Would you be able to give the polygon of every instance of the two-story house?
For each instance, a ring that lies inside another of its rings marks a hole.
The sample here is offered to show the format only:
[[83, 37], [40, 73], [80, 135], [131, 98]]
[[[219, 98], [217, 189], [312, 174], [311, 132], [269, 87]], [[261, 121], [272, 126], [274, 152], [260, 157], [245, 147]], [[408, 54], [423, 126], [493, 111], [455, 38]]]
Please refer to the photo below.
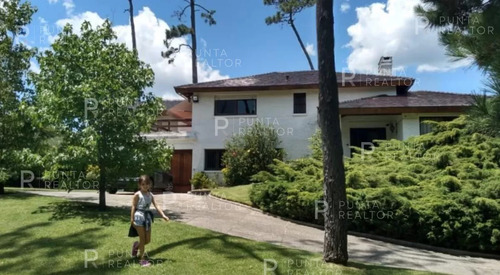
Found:
[[[158, 131], [147, 134], [148, 138], [166, 138], [175, 149], [172, 165], [173, 187], [174, 192], [187, 192], [191, 187], [188, 181], [195, 172], [203, 171], [221, 183], [222, 179], [221, 171], [222, 167], [221, 158], [224, 151], [225, 141], [232, 135], [241, 133], [249, 126], [258, 121], [275, 128], [281, 140], [288, 159], [300, 158], [309, 154], [309, 139], [318, 128], [317, 117], [318, 95], [319, 91], [317, 71], [300, 71], [296, 72], [278, 72], [174, 87], [176, 92], [187, 99], [174, 108], [174, 114], [182, 109], [183, 121], [192, 120], [180, 128], [169, 131]], [[450, 120], [461, 114], [470, 103], [470, 95], [424, 91], [408, 92], [414, 83], [412, 78], [381, 75], [338, 73], [339, 95], [343, 149], [345, 155], [349, 157], [351, 150], [350, 146], [361, 146], [363, 142], [370, 142], [376, 139], [397, 139], [401, 140], [430, 131], [429, 126], [421, 122], [425, 120]]]

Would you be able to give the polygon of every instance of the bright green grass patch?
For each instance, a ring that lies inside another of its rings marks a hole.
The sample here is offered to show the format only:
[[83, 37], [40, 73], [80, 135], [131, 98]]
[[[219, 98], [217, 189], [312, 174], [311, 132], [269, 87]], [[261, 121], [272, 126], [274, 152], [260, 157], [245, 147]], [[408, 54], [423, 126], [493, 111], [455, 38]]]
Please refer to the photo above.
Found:
[[[326, 264], [321, 264], [321, 255], [230, 236], [176, 222], [165, 222], [158, 220], [153, 226], [152, 243], [146, 248], [153, 265], [146, 270], [138, 265], [138, 261], [130, 257], [130, 248], [134, 239], [127, 237], [129, 225], [129, 209], [111, 208], [105, 212], [98, 212], [97, 205], [9, 191], [6, 195], [0, 195], [0, 206], [2, 210], [0, 233], [0, 274], [109, 274], [114, 273], [135, 274], [263, 274], [264, 259], [273, 259], [279, 264], [275, 274], [425, 274], [427, 273], [353, 263], [348, 267]], [[84, 267], [86, 249], [90, 260], [97, 254], [97, 261], [88, 263], [88, 268]]]
[[252, 184], [247, 184], [249, 185], [242, 185], [231, 187], [225, 187], [211, 190], [211, 194], [217, 197], [237, 202], [248, 205], [252, 206], [252, 202], [250, 201], [249, 194]]

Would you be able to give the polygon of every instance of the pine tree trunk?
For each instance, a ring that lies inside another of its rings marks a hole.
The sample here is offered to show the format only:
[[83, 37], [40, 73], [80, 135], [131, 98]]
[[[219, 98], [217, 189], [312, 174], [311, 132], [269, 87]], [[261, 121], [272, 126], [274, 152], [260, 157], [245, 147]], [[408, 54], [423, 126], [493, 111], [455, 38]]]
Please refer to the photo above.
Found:
[[195, 0], [190, 0], [191, 18], [191, 36], [192, 48], [191, 46], [192, 54], [192, 80], [193, 84], [198, 83], [197, 64], [197, 57], [196, 53], [197, 49], [196, 26], [195, 9]]
[[291, 19], [290, 24], [295, 34], [302, 49], [306, 57], [309, 64], [311, 70], [314, 70], [314, 67], [311, 59], [308, 52], [307, 51], [301, 38], [294, 24], [293, 19], [292, 21]]
[[132, 41], [133, 50], [137, 53], [136, 35], [135, 30], [135, 26], [133, 14], [134, 10], [133, 5], [133, 0], [129, 0], [129, 11], [130, 21], [131, 27]]
[[322, 131], [324, 174], [324, 198], [326, 203], [325, 226], [324, 253], [323, 257], [326, 262], [330, 262], [342, 264], [346, 264], [348, 260], [347, 243], [347, 224], [345, 219], [340, 219], [340, 211], [345, 211], [346, 200], [345, 179], [342, 144], [340, 126], [338, 87], [334, 59], [333, 0], [318, 0], [317, 5], [317, 36], [319, 76], [319, 125]]

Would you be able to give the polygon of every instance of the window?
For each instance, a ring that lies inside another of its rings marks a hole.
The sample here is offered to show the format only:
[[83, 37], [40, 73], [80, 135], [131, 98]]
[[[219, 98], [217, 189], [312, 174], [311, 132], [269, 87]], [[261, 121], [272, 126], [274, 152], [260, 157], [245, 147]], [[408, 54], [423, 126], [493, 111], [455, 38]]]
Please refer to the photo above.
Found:
[[215, 115], [256, 115], [256, 99], [240, 99], [238, 100], [215, 100]]
[[294, 114], [305, 114], [306, 112], [306, 93], [295, 93], [294, 96]]
[[423, 122], [427, 121], [435, 121], [437, 122], [450, 121], [454, 120], [456, 117], [451, 116], [449, 117], [421, 117], [419, 118], [420, 122], [420, 135], [426, 134], [427, 133], [432, 132], [432, 125]]
[[223, 168], [222, 157], [225, 151], [226, 150], [216, 149], [208, 149], [206, 150], [205, 151], [205, 170], [209, 170], [216, 171], [220, 170]]

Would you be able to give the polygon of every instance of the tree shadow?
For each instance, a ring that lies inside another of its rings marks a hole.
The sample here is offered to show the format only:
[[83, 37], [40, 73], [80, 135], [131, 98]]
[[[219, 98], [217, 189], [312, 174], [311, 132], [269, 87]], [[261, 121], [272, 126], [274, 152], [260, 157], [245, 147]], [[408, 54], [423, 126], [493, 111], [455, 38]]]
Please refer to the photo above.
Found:
[[[83, 251], [89, 249], [97, 247], [100, 239], [105, 238], [98, 232], [103, 229], [98, 227], [93, 228], [89, 228], [69, 234], [61, 236], [51, 236], [50, 233], [42, 237], [36, 237], [34, 233], [27, 231], [40, 230], [45, 230], [42, 227], [52, 223], [38, 223], [17, 229], [13, 232], [9, 233], [11, 238], [0, 238], [0, 245], [2, 249], [0, 252], [0, 259], [7, 259], [12, 260], [8, 263], [0, 265], [0, 274], [13, 274], [26, 271], [27, 260], [30, 261], [26, 256], [26, 252], [36, 251], [40, 254], [42, 252], [42, 259], [36, 259], [48, 262], [49, 266], [32, 264], [30, 266], [30, 272], [33, 274], [43, 274], [59, 262], [51, 259], [60, 259], [65, 257], [69, 250]], [[16, 245], [13, 245], [12, 240], [17, 238]]]
[[[149, 252], [150, 255], [154, 255], [159, 254], [177, 247], [184, 246], [188, 249], [197, 251], [202, 250], [206, 250], [206, 253], [214, 254], [218, 254], [229, 260], [233, 260], [242, 259], [250, 257], [264, 264], [266, 259], [259, 255], [264, 255], [271, 250], [283, 257], [294, 261], [295, 262], [303, 262], [307, 260], [312, 253], [269, 244], [263, 243], [257, 246], [248, 244], [242, 241], [246, 239], [218, 233], [213, 234], [207, 234], [201, 237], [187, 239], [163, 245]], [[284, 272], [282, 266], [278, 265], [278, 267], [274, 270], [274, 274], [280, 275], [289, 273], [289, 270]], [[270, 264], [269, 268], [272, 268], [272, 264]]]
[[126, 222], [130, 220], [130, 210], [124, 207], [108, 207], [106, 211], [99, 211], [99, 207], [97, 204], [75, 201], [60, 201], [58, 202], [52, 202], [44, 206], [40, 206], [37, 210], [32, 212], [32, 214], [45, 214], [50, 213], [52, 214], [48, 221], [59, 221], [69, 219], [80, 218], [83, 223], [96, 223], [101, 226], [111, 226], [118, 222]]
[[1, 195], [1, 197], [2, 201], [13, 200], [26, 200], [38, 195], [19, 191], [6, 189], [4, 194]]

